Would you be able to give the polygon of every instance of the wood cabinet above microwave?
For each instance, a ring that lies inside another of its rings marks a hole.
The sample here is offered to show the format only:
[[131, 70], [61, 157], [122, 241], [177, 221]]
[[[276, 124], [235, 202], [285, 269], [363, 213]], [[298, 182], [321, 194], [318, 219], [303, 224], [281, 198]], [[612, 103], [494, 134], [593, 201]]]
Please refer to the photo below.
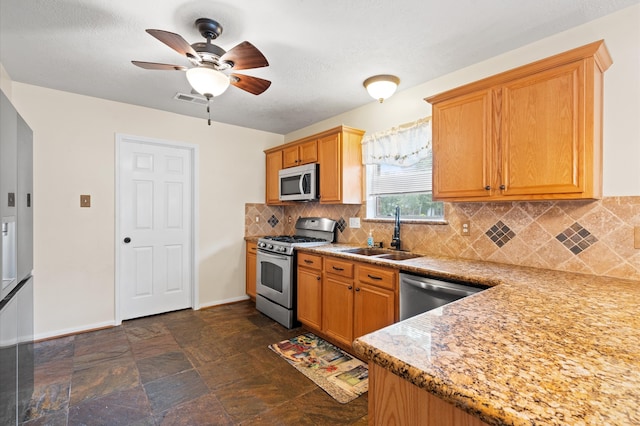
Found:
[[[338, 127], [279, 146], [264, 151], [266, 156], [266, 205], [291, 204], [290, 202], [280, 202], [279, 197], [279, 185], [278, 170], [298, 165], [317, 162], [319, 166], [319, 188], [320, 193], [319, 202], [323, 204], [361, 204], [363, 199], [362, 190], [362, 154], [361, 141], [365, 131], [345, 126]], [[298, 163], [292, 163], [297, 158]]]
[[602, 126], [603, 74], [613, 62], [602, 40], [452, 90], [426, 99], [433, 107], [433, 199], [453, 201], [526, 200], [547, 199], [596, 199], [602, 197]]
[[283, 168], [287, 168], [306, 164], [317, 163], [318, 157], [317, 140], [312, 140], [306, 142], [298, 143], [283, 149]]

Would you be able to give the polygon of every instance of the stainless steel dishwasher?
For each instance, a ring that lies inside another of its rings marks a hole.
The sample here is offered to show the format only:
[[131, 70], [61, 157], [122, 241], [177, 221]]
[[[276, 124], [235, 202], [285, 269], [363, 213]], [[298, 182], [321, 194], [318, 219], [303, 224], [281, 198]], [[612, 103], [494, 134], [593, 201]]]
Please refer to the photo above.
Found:
[[474, 294], [488, 288], [485, 286], [477, 286], [444, 281], [428, 277], [401, 272], [400, 275], [400, 307], [400, 321], [424, 312], [443, 306], [454, 301]]

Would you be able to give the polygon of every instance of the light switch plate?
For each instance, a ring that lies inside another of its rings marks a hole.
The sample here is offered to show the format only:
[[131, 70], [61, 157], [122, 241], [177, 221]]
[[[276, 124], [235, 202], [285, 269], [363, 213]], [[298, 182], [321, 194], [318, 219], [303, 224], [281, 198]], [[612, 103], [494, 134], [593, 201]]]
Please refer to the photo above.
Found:
[[91, 205], [91, 196], [89, 195], [81, 195], [80, 198], [80, 207], [90, 207]]
[[360, 218], [358, 217], [352, 217], [354, 218], [349, 218], [349, 226], [350, 228], [354, 228], [356, 229], [361, 227], [360, 222]]

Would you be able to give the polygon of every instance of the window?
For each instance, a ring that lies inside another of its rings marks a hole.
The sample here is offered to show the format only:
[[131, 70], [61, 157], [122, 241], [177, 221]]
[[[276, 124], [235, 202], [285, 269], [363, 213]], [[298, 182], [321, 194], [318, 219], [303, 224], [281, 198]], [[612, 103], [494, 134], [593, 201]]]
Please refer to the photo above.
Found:
[[388, 218], [394, 216], [395, 206], [400, 206], [401, 216], [406, 219], [444, 219], [444, 208], [442, 202], [432, 201], [432, 183], [431, 126], [428, 118], [409, 125], [365, 137], [363, 141], [363, 156], [366, 166], [367, 218]]

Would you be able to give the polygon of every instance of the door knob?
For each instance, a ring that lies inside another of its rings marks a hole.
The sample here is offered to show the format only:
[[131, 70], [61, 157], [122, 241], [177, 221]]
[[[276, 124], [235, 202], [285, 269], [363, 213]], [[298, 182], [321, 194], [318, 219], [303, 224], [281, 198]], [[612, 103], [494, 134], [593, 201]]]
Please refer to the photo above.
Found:
[[124, 241], [125, 244], [127, 244], [131, 242], [131, 238], [127, 237], [125, 237], [123, 241]]

